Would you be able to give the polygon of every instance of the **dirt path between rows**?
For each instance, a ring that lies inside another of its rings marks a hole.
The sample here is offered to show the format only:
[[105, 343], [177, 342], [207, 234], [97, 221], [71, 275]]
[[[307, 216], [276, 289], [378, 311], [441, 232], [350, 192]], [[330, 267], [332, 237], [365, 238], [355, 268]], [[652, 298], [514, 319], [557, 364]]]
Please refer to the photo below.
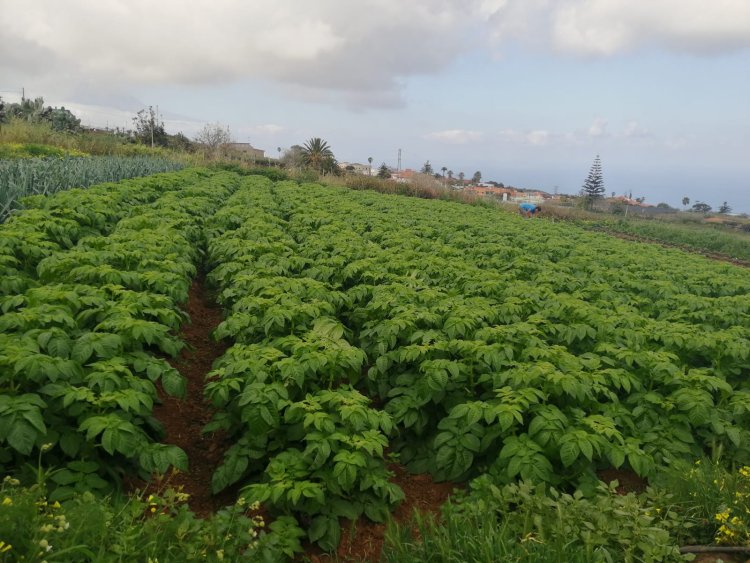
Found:
[[163, 424], [165, 431], [164, 443], [177, 445], [185, 451], [188, 457], [189, 471], [167, 476], [168, 483], [157, 484], [157, 486], [179, 488], [190, 495], [189, 506], [200, 517], [209, 516], [217, 510], [235, 501], [232, 493], [213, 496], [210, 490], [211, 476], [222, 460], [225, 445], [219, 435], [203, 435], [202, 430], [214, 414], [211, 406], [204, 398], [203, 392], [206, 374], [210, 371], [214, 361], [226, 351], [227, 344], [215, 342], [210, 334], [223, 319], [221, 309], [210, 296], [201, 277], [193, 281], [185, 308], [191, 319], [182, 326], [180, 337], [188, 344], [179, 357], [169, 362], [187, 379], [187, 393], [184, 400], [161, 394], [162, 404], [154, 407], [154, 416]]
[[[201, 277], [191, 285], [188, 302], [184, 306], [191, 320], [181, 327], [180, 336], [188, 345], [179, 357], [169, 362], [187, 379], [187, 394], [183, 400], [160, 393], [162, 404], [154, 406], [154, 416], [164, 425], [165, 435], [162, 442], [177, 445], [188, 454], [189, 471], [166, 476], [162, 482], [149, 484], [147, 492], [162, 490], [168, 487], [179, 489], [190, 495], [189, 506], [199, 517], [208, 517], [221, 508], [235, 502], [236, 490], [232, 488], [216, 496], [211, 495], [210, 486], [212, 472], [220, 465], [226, 445], [221, 436], [202, 435], [202, 430], [214, 414], [211, 405], [202, 398], [206, 374], [210, 371], [214, 361], [226, 351], [228, 344], [214, 342], [211, 333], [223, 319], [220, 307], [216, 305], [204, 284]], [[393, 514], [395, 521], [403, 525], [409, 522], [414, 510], [437, 515], [441, 506], [457, 485], [450, 483], [435, 483], [429, 475], [411, 475], [400, 465], [392, 463], [390, 467], [394, 474], [393, 481], [405, 491], [406, 498]], [[364, 517], [354, 524], [342, 522], [342, 540], [336, 555], [341, 561], [378, 561], [384, 539], [385, 525], [373, 523]], [[335, 559], [308, 545], [307, 556], [314, 561], [331, 561]]]
[[[426, 474], [410, 474], [401, 464], [391, 463], [388, 468], [395, 473], [391, 481], [402, 487], [406, 497], [392, 513], [393, 520], [401, 527], [410, 525], [415, 511], [439, 518], [441, 506], [445, 503], [454, 490], [464, 488], [464, 485], [447, 482], [435, 483], [431, 476]], [[355, 522], [341, 519], [342, 532], [339, 546], [335, 554], [323, 554], [315, 546], [308, 546], [306, 555], [312, 563], [347, 562], [378, 562], [385, 542], [386, 524], [378, 524], [362, 516]]]

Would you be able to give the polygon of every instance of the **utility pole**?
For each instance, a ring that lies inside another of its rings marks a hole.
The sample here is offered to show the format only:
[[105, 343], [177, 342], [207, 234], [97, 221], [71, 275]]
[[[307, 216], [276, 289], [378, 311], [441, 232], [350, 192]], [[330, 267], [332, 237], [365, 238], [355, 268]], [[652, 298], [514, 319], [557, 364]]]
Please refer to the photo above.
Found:
[[159, 117], [159, 106], [157, 105], [155, 114], [152, 106], [149, 106], [149, 117], [151, 132], [151, 148], [154, 148], [154, 132], [155, 126], [158, 121]]

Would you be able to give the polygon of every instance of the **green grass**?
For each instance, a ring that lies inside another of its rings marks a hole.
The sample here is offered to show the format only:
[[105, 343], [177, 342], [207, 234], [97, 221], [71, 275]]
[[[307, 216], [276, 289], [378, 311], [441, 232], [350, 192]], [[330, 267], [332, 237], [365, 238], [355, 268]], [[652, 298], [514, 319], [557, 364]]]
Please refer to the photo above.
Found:
[[34, 143], [8, 143], [0, 145], [0, 160], [22, 158], [78, 156], [85, 156], [85, 153], [74, 149], [64, 149], [56, 146]]
[[23, 487], [14, 479], [7, 477], [0, 485], [0, 562], [24, 561], [122, 563], [133, 561], [168, 563], [182, 563], [188, 561], [252, 561], [269, 562], [282, 561], [301, 549], [298, 529], [282, 518], [267, 526], [261, 517], [248, 515], [248, 507], [238, 503], [224, 508], [207, 518], [199, 519], [187, 506], [189, 495], [170, 489], [152, 494], [137, 493], [127, 496], [98, 497], [88, 492], [81, 493], [62, 503], [49, 501], [43, 484]]
[[612, 486], [568, 494], [523, 483], [501, 487], [493, 484], [487, 476], [472, 481], [469, 492], [460, 494], [444, 506], [441, 520], [416, 513], [408, 525], [402, 526], [391, 523], [387, 531], [382, 560], [388, 563], [404, 563], [415, 561], [442, 563], [509, 561], [513, 562], [682, 561], [676, 547], [690, 545], [748, 545], [750, 541], [750, 467], [728, 470], [722, 462], [703, 459], [691, 464], [679, 462], [655, 476], [645, 493], [617, 495]]
[[682, 561], [677, 548], [666, 526], [659, 526], [659, 517], [634, 494], [618, 495], [613, 488], [603, 485], [585, 497], [582, 493], [566, 494], [525, 483], [500, 487], [493, 485], [488, 478], [474, 480], [470, 494], [444, 505], [442, 521], [416, 514], [410, 526], [389, 525], [382, 560], [388, 563], [427, 562], [437, 563], [484, 562], [561, 562], [579, 563], [621, 561]]
[[734, 229], [719, 225], [692, 223], [666, 222], [654, 220], [649, 221], [641, 220], [622, 220], [618, 221], [607, 222], [605, 226], [607, 230], [623, 233], [676, 245], [694, 250], [722, 254], [735, 259], [750, 260], [750, 234], [738, 229]]

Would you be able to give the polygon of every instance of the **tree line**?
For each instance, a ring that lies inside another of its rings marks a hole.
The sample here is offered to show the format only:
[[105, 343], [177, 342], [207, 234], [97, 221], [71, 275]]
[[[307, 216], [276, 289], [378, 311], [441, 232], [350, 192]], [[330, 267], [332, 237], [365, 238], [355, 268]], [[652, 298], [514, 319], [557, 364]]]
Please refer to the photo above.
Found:
[[0, 126], [14, 119], [34, 123], [48, 123], [53, 130], [60, 131], [76, 132], [81, 130], [81, 122], [72, 112], [64, 107], [58, 107], [46, 106], [42, 97], [31, 99], [23, 97], [19, 103], [6, 103], [0, 96]]

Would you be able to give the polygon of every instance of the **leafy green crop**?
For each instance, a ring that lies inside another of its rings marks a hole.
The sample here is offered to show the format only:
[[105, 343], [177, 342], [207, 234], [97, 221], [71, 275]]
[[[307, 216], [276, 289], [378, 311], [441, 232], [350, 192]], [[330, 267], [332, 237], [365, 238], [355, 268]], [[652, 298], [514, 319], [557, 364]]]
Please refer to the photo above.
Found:
[[[37, 450], [45, 465], [67, 467], [54, 481], [60, 486], [52, 495], [59, 500], [73, 494], [82, 480], [88, 482], [92, 471], [77, 471], [69, 464], [82, 459], [113, 484], [125, 473], [163, 473], [171, 466], [186, 469], [188, 461], [179, 447], [157, 443], [162, 431], [151, 410], [158, 399], [156, 383], [168, 394], [180, 396], [185, 393], [185, 379], [160, 356], [176, 356], [184, 345], [174, 334], [185, 319], [178, 304], [185, 301], [191, 277], [195, 276], [203, 215], [212, 212], [235, 186], [236, 176], [192, 171], [97, 189], [61, 193], [0, 227], [0, 239], [13, 259], [6, 262], [26, 284], [0, 297], [0, 388], [0, 429], [0, 467], [7, 472], [23, 466], [23, 461]], [[38, 253], [28, 241], [23, 247], [19, 227], [27, 234], [38, 234]], [[78, 212], [79, 205], [91, 204], [87, 212]]]
[[[503, 482], [521, 478], [564, 484], [588, 479], [598, 467], [629, 467], [644, 477], [675, 459], [721, 451], [743, 464], [750, 458], [750, 419], [744, 405], [750, 366], [750, 277], [745, 271], [677, 252], [594, 235], [568, 225], [530, 223], [486, 209], [290, 183], [256, 180], [252, 186], [239, 190], [208, 226], [210, 274], [229, 313], [216, 336], [240, 341], [249, 353], [265, 359], [263, 368], [247, 370], [274, 383], [278, 401], [295, 400], [294, 392], [321, 389], [320, 371], [287, 367], [290, 352], [282, 347], [286, 334], [305, 339], [318, 318], [340, 323], [348, 345], [364, 353], [361, 371], [348, 367], [348, 355], [336, 360], [350, 376], [329, 375], [332, 386], [349, 382], [381, 402], [400, 430], [393, 445], [413, 471], [431, 471], [441, 479], [460, 479], [487, 471]], [[220, 411], [214, 424], [234, 434], [242, 423], [237, 399], [243, 392], [246, 379], [222, 364], [207, 389]], [[253, 460], [284, 445], [254, 449]], [[245, 476], [257, 472], [261, 461], [247, 462]]]
[[597, 469], [622, 466], [646, 477], [677, 461], [722, 452], [732, 462], [750, 464], [750, 276], [747, 271], [674, 251], [612, 239], [568, 225], [531, 222], [490, 209], [357, 192], [250, 176], [196, 170], [28, 200], [28, 210], [12, 218], [0, 229], [0, 465], [15, 469], [32, 455], [62, 468], [59, 495], [74, 494], [86, 480], [185, 465], [183, 452], [159, 443], [160, 427], [151, 415], [158, 385], [172, 395], [184, 392], [184, 379], [161, 358], [178, 353], [182, 343], [173, 335], [185, 318], [178, 308], [200, 263], [226, 314], [214, 335], [230, 345], [208, 376], [204, 392], [216, 411], [205, 432], [221, 431], [230, 445], [211, 481], [216, 492], [234, 485], [278, 515], [294, 516], [312, 540], [331, 550], [338, 541], [341, 517], [381, 520], [402, 494], [390, 481], [385, 452], [394, 453], [414, 472], [429, 472], [442, 480], [461, 480], [484, 474], [496, 484], [527, 480], [563, 487], [591, 483]]

